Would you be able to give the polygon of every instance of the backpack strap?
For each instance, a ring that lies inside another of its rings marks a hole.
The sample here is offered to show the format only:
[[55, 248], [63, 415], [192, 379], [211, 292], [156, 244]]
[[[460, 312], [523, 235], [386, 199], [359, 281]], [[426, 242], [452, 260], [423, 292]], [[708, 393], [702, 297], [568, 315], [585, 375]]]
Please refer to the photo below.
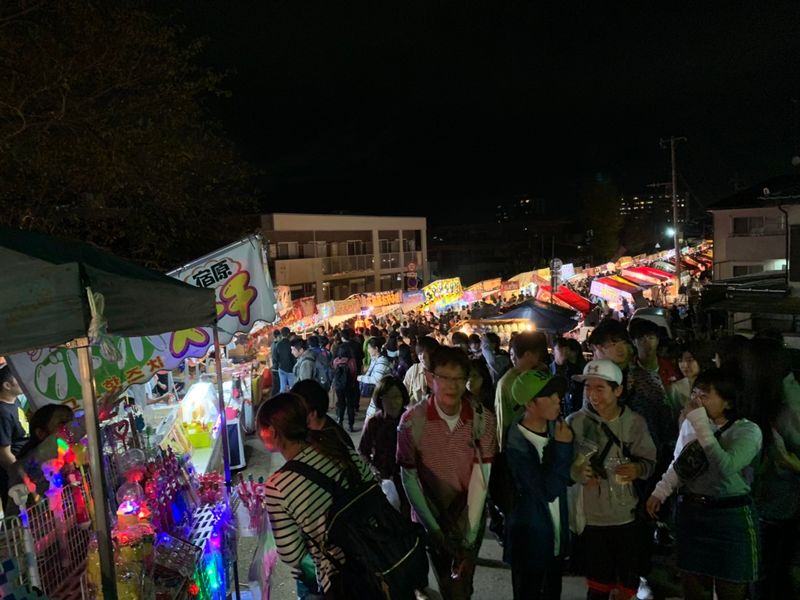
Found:
[[609, 441], [604, 449], [605, 456], [607, 455], [611, 445], [615, 445], [620, 448], [625, 458], [632, 459], [632, 457], [626, 445], [622, 443], [619, 439], [605, 422], [601, 422], [601, 429], [608, 439]]
[[482, 404], [473, 400], [471, 394], [467, 399], [461, 401], [469, 401], [473, 409], [472, 432], [472, 443], [477, 460], [477, 464], [483, 481], [483, 488], [488, 490], [488, 482], [485, 477], [482, 465], [484, 464], [483, 456], [480, 443], [482, 437], [485, 432], [486, 422], [484, 408]]
[[413, 408], [409, 419], [410, 421], [411, 432], [415, 447], [418, 448], [425, 430], [425, 426], [427, 407], [427, 399], [420, 403], [424, 408], [424, 410], [417, 409], [416, 406]]
[[[486, 420], [483, 406], [468, 396], [462, 399], [462, 402], [469, 402], [473, 410], [472, 431], [472, 443], [478, 454], [481, 463], [483, 462], [480, 447], [480, 440], [485, 432], [486, 426]], [[416, 446], [418, 446], [424, 432], [427, 409], [427, 406], [425, 411], [417, 410], [410, 418], [411, 423], [412, 435]], [[427, 404], [428, 398], [424, 402], [419, 404]]]
[[470, 394], [469, 401], [473, 409], [473, 414], [472, 433], [473, 441], [479, 449], [479, 442], [485, 432], [486, 424], [485, 412], [482, 404], [474, 400]]
[[[307, 464], [293, 459], [285, 463], [281, 470], [297, 473], [320, 487], [327, 492], [333, 497], [337, 490], [341, 488], [340, 484], [332, 478]], [[328, 551], [325, 547], [320, 544], [311, 536], [304, 537], [314, 546], [333, 564], [337, 571], [341, 572], [343, 568], [342, 563]]]
[[281, 470], [295, 472], [302, 476], [318, 486], [327, 492], [332, 496], [342, 487], [340, 483], [307, 464], [301, 461], [293, 460], [289, 460], [282, 468]]

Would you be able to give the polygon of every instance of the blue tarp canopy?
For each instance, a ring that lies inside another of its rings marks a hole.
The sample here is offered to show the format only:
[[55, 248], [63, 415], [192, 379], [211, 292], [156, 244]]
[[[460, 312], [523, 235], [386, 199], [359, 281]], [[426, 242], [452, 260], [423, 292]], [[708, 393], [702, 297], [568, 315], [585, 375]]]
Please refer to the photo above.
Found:
[[572, 330], [577, 326], [581, 317], [578, 312], [555, 305], [548, 304], [535, 300], [529, 300], [504, 313], [487, 319], [490, 320], [526, 319], [535, 324], [536, 330], [547, 333], [558, 334]]

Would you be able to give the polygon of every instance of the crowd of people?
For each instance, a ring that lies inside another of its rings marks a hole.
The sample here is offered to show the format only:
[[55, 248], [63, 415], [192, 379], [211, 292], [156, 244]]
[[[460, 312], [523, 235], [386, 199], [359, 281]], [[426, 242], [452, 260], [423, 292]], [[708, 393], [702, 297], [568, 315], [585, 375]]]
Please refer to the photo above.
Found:
[[[392, 508], [424, 528], [430, 562], [443, 598], [471, 598], [477, 554], [487, 528], [499, 536], [510, 572], [514, 598], [560, 598], [563, 572], [584, 573], [588, 599], [647, 597], [661, 592], [648, 582], [654, 550], [673, 545], [685, 599], [800, 598], [800, 387], [792, 372], [788, 352], [776, 335], [676, 343], [660, 325], [645, 319], [600, 321], [583, 346], [572, 338], [550, 339], [537, 331], [514, 334], [506, 351], [495, 334], [469, 335], [450, 329], [458, 314], [376, 324], [363, 328], [320, 329], [304, 340], [287, 330], [275, 331], [272, 352], [272, 397], [264, 401], [256, 419], [266, 449], [281, 452], [287, 460], [302, 461], [349, 486], [378, 482]], [[333, 494], [296, 471], [280, 469], [268, 480], [269, 510], [280, 557], [298, 570], [302, 594], [350, 598], [337, 569], [349, 558], [338, 549], [325, 546]], [[366, 419], [357, 449], [344, 428], [354, 431], [356, 412], [364, 410]], [[391, 598], [422, 596], [425, 585], [392, 591]], [[329, 398], [334, 399], [336, 419], [327, 416]]]

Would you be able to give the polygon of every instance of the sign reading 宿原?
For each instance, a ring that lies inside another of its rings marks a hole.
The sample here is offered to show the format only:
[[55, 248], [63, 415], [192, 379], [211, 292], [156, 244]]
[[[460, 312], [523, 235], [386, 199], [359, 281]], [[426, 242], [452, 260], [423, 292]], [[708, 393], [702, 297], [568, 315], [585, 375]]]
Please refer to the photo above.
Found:
[[[198, 260], [168, 274], [191, 285], [215, 289], [217, 294], [216, 307], [221, 344], [227, 344], [237, 331], [248, 331], [258, 321], [275, 321], [275, 299], [271, 283], [263, 267], [260, 238], [251, 237]], [[112, 336], [107, 340], [115, 352], [97, 345], [92, 347], [93, 367], [98, 394], [121, 392], [130, 385], [147, 382], [158, 370], [175, 368], [184, 358], [204, 356], [213, 341], [212, 328], [202, 327], [144, 337], [123, 338]], [[25, 389], [26, 395], [34, 407], [50, 403], [64, 403], [76, 408], [81, 406], [81, 386], [76, 352], [62, 347], [51, 347], [12, 356], [10, 361]]]

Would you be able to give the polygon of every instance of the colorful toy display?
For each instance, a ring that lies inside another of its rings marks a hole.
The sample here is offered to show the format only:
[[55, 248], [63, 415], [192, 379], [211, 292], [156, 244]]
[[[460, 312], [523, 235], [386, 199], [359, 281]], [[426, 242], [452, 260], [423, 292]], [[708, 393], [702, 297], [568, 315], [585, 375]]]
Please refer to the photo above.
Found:
[[247, 509], [250, 516], [250, 522], [249, 529], [260, 535], [268, 526], [268, 519], [266, 509], [266, 488], [263, 477], [260, 477], [256, 483], [251, 473], [246, 480], [240, 472], [237, 489], [240, 500]]
[[29, 585], [20, 585], [20, 572], [17, 562], [13, 559], [9, 558], [0, 562], [0, 597], [4, 600], [21, 600], [48, 599], [43, 593]]
[[[198, 475], [190, 459], [192, 444], [167, 441], [168, 427], [149, 428], [136, 407], [127, 407], [101, 428], [103, 466], [111, 492], [103, 506], [113, 514], [111, 532], [118, 598], [124, 599], [161, 600], [184, 598], [221, 600], [227, 596], [236, 546], [236, 528], [228, 507], [228, 496], [223, 476], [213, 471]], [[22, 470], [14, 497], [23, 533], [12, 555], [23, 560], [24, 578], [16, 577], [15, 598], [43, 597], [18, 585], [24, 580], [60, 596], [65, 589], [73, 590], [71, 581], [94, 598], [103, 598], [98, 544], [89, 531], [94, 511], [85, 441], [81, 439], [82, 431], [67, 425], [41, 442], [19, 465]], [[216, 445], [219, 425], [215, 388], [203, 386], [182, 415], [190, 417], [185, 424], [178, 407], [171, 415], [178, 431], [198, 429]], [[87, 575], [82, 586], [76, 574], [85, 565]], [[11, 597], [0, 587], [0, 598]], [[69, 573], [69, 582], [62, 578]]]
[[216, 504], [224, 501], [225, 495], [225, 488], [224, 480], [221, 474], [217, 473], [207, 473], [198, 476], [199, 488], [198, 493], [202, 502], [206, 504]]

